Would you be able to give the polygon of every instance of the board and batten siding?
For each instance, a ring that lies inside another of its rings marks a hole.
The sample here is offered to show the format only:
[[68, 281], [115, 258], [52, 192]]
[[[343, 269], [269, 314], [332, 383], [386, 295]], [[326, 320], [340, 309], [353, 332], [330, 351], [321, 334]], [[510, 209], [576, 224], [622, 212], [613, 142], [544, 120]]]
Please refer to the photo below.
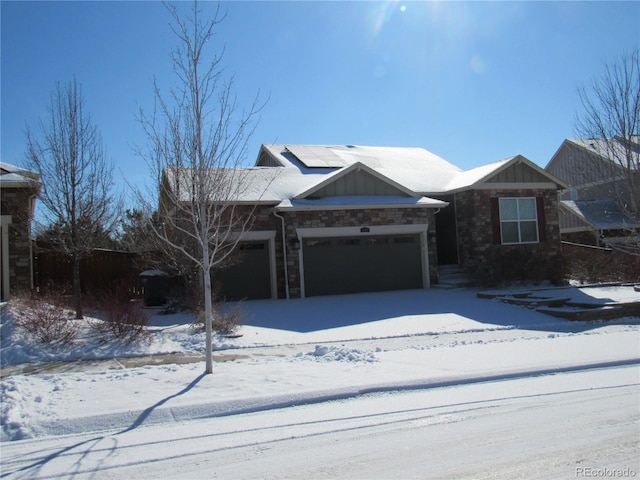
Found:
[[312, 194], [307, 198], [316, 198], [342, 196], [356, 195], [367, 196], [408, 196], [400, 190], [365, 171], [358, 171], [349, 172], [349, 174], [335, 180]]
[[519, 163], [501, 171], [486, 181], [486, 183], [542, 183], [549, 182], [548, 178], [524, 164]]

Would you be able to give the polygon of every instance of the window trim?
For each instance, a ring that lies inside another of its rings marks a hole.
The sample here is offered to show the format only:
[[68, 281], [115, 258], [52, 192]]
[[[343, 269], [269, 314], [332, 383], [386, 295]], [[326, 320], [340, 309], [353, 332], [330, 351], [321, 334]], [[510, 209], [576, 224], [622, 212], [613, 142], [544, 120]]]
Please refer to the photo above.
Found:
[[[538, 202], [536, 197], [498, 197], [498, 219], [500, 231], [500, 241], [502, 245], [517, 245], [536, 244], [541, 243], [540, 228], [539, 224], [540, 218], [538, 211]], [[518, 218], [516, 219], [503, 220], [501, 215], [502, 209], [502, 200], [507, 201], [516, 201], [516, 213]], [[509, 242], [504, 240], [503, 223], [517, 223], [518, 242]], [[528, 200], [532, 201], [534, 206], [535, 218], [520, 219], [520, 200]], [[535, 224], [536, 239], [532, 241], [522, 241], [522, 229], [521, 225], [525, 222], [529, 223], [534, 222]]]

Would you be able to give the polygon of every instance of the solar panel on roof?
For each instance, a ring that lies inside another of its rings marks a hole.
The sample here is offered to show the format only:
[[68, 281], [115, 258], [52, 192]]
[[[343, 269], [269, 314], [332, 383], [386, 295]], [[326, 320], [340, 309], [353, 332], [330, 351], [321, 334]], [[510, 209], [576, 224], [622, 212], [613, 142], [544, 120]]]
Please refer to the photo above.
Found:
[[343, 167], [349, 165], [345, 161], [329, 149], [329, 148], [321, 146], [294, 145], [285, 147], [300, 161], [307, 167], [312, 168]]

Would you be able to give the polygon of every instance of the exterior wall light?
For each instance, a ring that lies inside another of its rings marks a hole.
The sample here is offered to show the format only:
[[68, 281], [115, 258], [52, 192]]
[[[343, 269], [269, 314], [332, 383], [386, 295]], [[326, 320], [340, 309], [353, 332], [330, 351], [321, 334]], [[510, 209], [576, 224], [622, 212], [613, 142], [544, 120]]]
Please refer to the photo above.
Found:
[[291, 242], [291, 246], [294, 251], [296, 251], [300, 250], [301, 246], [300, 240], [298, 238], [294, 238]]

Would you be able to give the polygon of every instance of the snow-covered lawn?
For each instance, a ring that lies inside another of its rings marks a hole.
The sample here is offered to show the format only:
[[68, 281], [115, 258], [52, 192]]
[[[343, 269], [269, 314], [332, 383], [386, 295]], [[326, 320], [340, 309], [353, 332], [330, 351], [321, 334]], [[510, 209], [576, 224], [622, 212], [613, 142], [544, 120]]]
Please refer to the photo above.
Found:
[[[495, 402], [497, 410], [507, 407], [497, 400], [510, 389], [528, 398], [521, 409], [534, 408], [541, 419], [545, 410], [554, 408], [547, 398], [550, 379], [558, 377], [557, 385], [567, 386], [576, 381], [569, 403], [579, 411], [581, 388], [625, 389], [616, 399], [622, 416], [616, 425], [624, 426], [623, 440], [614, 466], [628, 466], [640, 475], [637, 459], [639, 414], [640, 317], [606, 322], [568, 322], [520, 307], [477, 298], [474, 290], [425, 290], [243, 303], [245, 321], [239, 338], [215, 338], [214, 358], [235, 360], [215, 363], [213, 375], [203, 375], [204, 363], [152, 365], [114, 370], [93, 369], [68, 373], [5, 376], [1, 381], [2, 474], [14, 478], [44, 477], [51, 453], [73, 450], [78, 456], [86, 439], [124, 439], [141, 445], [158, 439], [167, 449], [185, 448], [184, 440], [159, 439], [158, 431], [199, 431], [223, 426], [235, 435], [247, 430], [246, 416], [275, 415], [289, 418], [294, 426], [302, 408], [308, 408], [308, 415], [322, 415], [320, 404], [359, 411], [375, 398], [376, 409], [389, 410], [411, 392], [424, 401], [425, 395], [452, 415], [451, 408], [472, 392]], [[98, 344], [88, 336], [66, 351], [53, 351], [31, 343], [14, 330], [6, 314], [2, 324], [2, 367], [27, 362], [68, 360], [168, 353], [202, 354], [204, 334], [191, 328], [187, 315], [154, 315], [150, 341], [138, 345], [118, 346]], [[557, 295], [635, 301], [640, 297], [631, 287], [558, 289]], [[80, 477], [118, 476], [105, 457], [87, 457]], [[145, 472], [142, 461], [136, 463], [140, 478], [159, 477], [159, 469]], [[317, 473], [323, 477], [358, 477], [358, 470], [354, 467], [340, 475]], [[179, 456], [164, 478], [178, 477]], [[602, 399], [590, 404], [590, 416], [609, 401]], [[64, 478], [65, 462], [58, 464], [54, 478]], [[236, 478], [253, 478], [245, 472], [259, 472], [254, 465]], [[205, 470], [195, 470], [184, 478], [200, 478]], [[27, 458], [25, 452], [36, 452], [42, 447], [42, 454]], [[390, 469], [380, 470], [379, 478], [389, 477]], [[133, 467], [128, 462], [125, 476], [131, 476]], [[492, 472], [488, 463], [477, 472]], [[336, 441], [346, 441], [351, 437], [337, 435]], [[366, 447], [366, 440], [358, 439], [359, 448]], [[465, 424], [451, 420], [459, 430]], [[264, 477], [278, 477], [276, 470]]]

